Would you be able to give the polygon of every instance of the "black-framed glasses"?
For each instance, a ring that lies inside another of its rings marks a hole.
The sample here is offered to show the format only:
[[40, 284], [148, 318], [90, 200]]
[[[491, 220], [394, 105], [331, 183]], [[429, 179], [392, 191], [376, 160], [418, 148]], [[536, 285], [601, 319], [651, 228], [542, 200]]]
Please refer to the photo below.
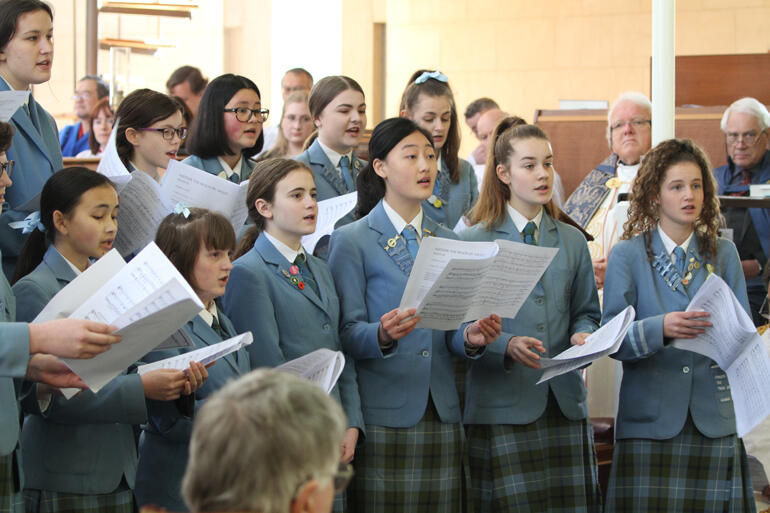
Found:
[[728, 132], [725, 134], [726, 142], [729, 144], [734, 144], [742, 140], [744, 144], [750, 146], [756, 143], [759, 138], [765, 131], [749, 131], [741, 133]]
[[638, 130], [644, 128], [651, 125], [651, 119], [633, 119], [628, 121], [618, 121], [610, 125], [611, 131], [617, 130], [622, 128], [628, 124], [630, 124], [633, 128]]
[[238, 107], [236, 108], [225, 108], [223, 112], [230, 112], [234, 113], [237, 120], [244, 123], [249, 122], [254, 116], [258, 122], [264, 122], [268, 119], [269, 113], [269, 109], [252, 109], [244, 107]]
[[188, 131], [188, 127], [172, 128], [169, 127], [165, 128], [142, 128], [139, 130], [146, 131], [150, 131], [162, 133], [163, 139], [169, 141], [173, 140], [174, 135], [178, 136], [180, 140], [184, 140], [186, 138]]
[[0, 163], [0, 176], [1, 178], [5, 172], [10, 177], [11, 175], [15, 165], [15, 161], [11, 160], [8, 160], [8, 161], [4, 163]]

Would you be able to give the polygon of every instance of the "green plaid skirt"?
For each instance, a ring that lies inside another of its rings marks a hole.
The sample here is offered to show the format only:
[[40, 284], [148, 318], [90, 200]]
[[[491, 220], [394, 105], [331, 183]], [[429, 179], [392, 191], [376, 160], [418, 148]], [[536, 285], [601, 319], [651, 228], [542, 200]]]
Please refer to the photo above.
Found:
[[699, 512], [739, 513], [756, 511], [745, 449], [741, 440], [735, 435], [712, 439], [699, 433], [689, 414], [684, 427], [676, 437], [667, 440], [629, 439], [616, 440], [608, 488], [606, 512]]
[[45, 490], [35, 490], [29, 489], [23, 490], [27, 513], [133, 513], [135, 509], [133, 491], [126, 486], [122, 486], [115, 491], [107, 494], [89, 495], [56, 492]]
[[425, 414], [419, 423], [409, 428], [392, 428], [366, 424], [366, 439], [364, 445], [357, 450], [354, 461], [355, 475], [348, 490], [348, 511], [357, 513], [458, 513], [464, 510], [466, 475], [464, 461], [464, 434], [462, 425], [458, 422], [453, 424], [441, 422], [432, 400], [429, 398]]
[[601, 496], [598, 484], [597, 462], [593, 442], [593, 433], [587, 419], [576, 421], [569, 420], [562, 414], [553, 395], [549, 393], [548, 403], [545, 412], [535, 422], [524, 425], [470, 425], [467, 428], [471, 479], [471, 495], [472, 511], [479, 513], [518, 511], [545, 512], [601, 512]]
[[14, 453], [0, 457], [0, 513], [22, 513], [24, 510], [24, 501], [23, 496], [19, 487], [19, 476], [16, 475], [17, 467], [14, 462]]

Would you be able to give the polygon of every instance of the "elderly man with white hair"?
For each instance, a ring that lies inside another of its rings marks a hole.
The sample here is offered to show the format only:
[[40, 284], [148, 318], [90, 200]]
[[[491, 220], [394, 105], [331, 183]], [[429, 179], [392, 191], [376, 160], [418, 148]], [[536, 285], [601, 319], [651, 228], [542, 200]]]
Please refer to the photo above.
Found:
[[[721, 128], [724, 133], [728, 163], [714, 170], [713, 173], [718, 183], [718, 195], [748, 196], [751, 184], [770, 184], [770, 152], [768, 148], [768, 128], [770, 124], [770, 114], [765, 106], [754, 98], [746, 97], [736, 101], [727, 108], [721, 120]], [[770, 256], [770, 209], [728, 207], [723, 209], [727, 227], [732, 229], [734, 242], [738, 249], [747, 285], [747, 289], [754, 322], [757, 326], [765, 323], [758, 311], [768, 291], [761, 278], [762, 267]]]
[[611, 155], [589, 173], [565, 203], [563, 209], [569, 215], [594, 237], [594, 241], [589, 242], [589, 248], [594, 266], [594, 271], [598, 287], [602, 289], [606, 265], [606, 260], [613, 245], [619, 240], [626, 215], [626, 208], [622, 205], [618, 206], [618, 194], [630, 192], [632, 182], [638, 170], [641, 158], [651, 148], [651, 103], [644, 94], [636, 92], [626, 92], [619, 96], [608, 111], [608, 123], [606, 133]]
[[327, 513], [331, 511], [335, 495], [346, 487], [352, 476], [352, 466], [339, 464], [341, 441], [347, 425], [343, 411], [320, 387], [298, 377], [273, 370], [261, 369], [252, 372], [230, 383], [212, 395], [196, 414], [190, 445], [189, 461], [182, 484], [182, 494], [191, 512]]

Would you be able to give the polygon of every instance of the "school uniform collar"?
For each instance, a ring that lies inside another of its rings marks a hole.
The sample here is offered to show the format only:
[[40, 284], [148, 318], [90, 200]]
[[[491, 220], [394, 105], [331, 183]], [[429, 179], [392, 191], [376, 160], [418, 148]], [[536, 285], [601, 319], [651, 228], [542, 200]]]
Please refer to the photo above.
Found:
[[[5, 78], [0, 75], [0, 79], [5, 85], [9, 91], [16, 91]], [[28, 90], [30, 94], [26, 96], [22, 104], [22, 106], [29, 106], [29, 99], [32, 93], [31, 88], [26, 89]]]
[[[208, 346], [224, 341], [219, 334], [212, 329], [211, 323], [206, 321], [200, 314], [192, 319], [188, 324], [193, 332], [197, 334], [201, 341]], [[228, 354], [221, 358], [234, 370], [237, 375], [241, 375], [248, 372], [247, 365], [242, 361], [244, 357], [241, 350]], [[230, 327], [229, 323], [220, 321], [220, 326], [229, 338], [236, 335]]]
[[[674, 251], [677, 245], [663, 230], [658, 223], [657, 230], [659, 235], [662, 243], [665, 249], [671, 260], [675, 262]], [[680, 246], [686, 255], [691, 239], [692, 241], [694, 230]]]
[[[385, 210], [385, 200], [381, 200], [365, 218], [369, 228], [379, 233], [377, 243], [403, 273], [408, 277], [413, 264], [413, 259], [406, 246], [406, 242], [389, 217]], [[416, 228], [421, 236], [421, 240], [438, 233], [439, 225], [428, 216], [423, 216], [420, 229]], [[404, 222], [404, 226], [408, 223]]]
[[52, 243], [46, 251], [43, 258], [43, 262], [52, 270], [56, 278], [63, 281], [70, 282], [80, 275], [81, 271], [75, 266], [58, 251]]
[[514, 208], [510, 204], [506, 204], [506, 209], [514, 224], [517, 230], [521, 233], [530, 221], [534, 222], [536, 226], [536, 234], [539, 229], [543, 216], [543, 208], [541, 207], [535, 217], [531, 219], [529, 219]]
[[244, 159], [242, 153], [238, 161], [232, 169], [223, 158], [217, 156], [217, 160], [226, 176], [228, 179], [234, 174], [241, 178], [243, 174], [242, 172], [243, 168], [243, 163]]
[[219, 322], [219, 317], [217, 308], [216, 304], [213, 300], [210, 305], [199, 312], [199, 316], [205, 321], [207, 325], [211, 326], [215, 317]]
[[341, 154], [330, 148], [322, 143], [319, 136], [319, 138], [316, 139], [320, 147], [328, 159], [332, 166], [339, 170], [341, 165], [339, 165], [340, 159], [344, 156], [348, 156], [350, 162], [349, 166], [353, 166], [353, 153], [352, 148], [347, 154]]
[[383, 199], [382, 202], [383, 208], [388, 218], [395, 229], [397, 234], [401, 234], [407, 225], [411, 225], [416, 231], [419, 240], [422, 240], [422, 236], [423, 212], [421, 207], [416, 216], [411, 221], [407, 222]]
[[289, 263], [293, 263], [299, 254], [305, 255], [304, 248], [300, 245], [299, 250], [295, 250], [291, 248], [282, 242], [271, 235], [266, 231], [261, 232], [270, 242], [274, 247]]
[[[680, 292], [689, 298], [689, 291], [697, 291], [700, 286], [711, 272], [713, 272], [713, 267], [705, 261], [700, 251], [698, 237], [691, 237], [686, 251], [687, 265], [684, 277], [680, 276], [661, 237], [660, 231], [656, 229], [648, 233], [653, 256], [651, 264], [653, 268], [672, 290]], [[684, 279], [688, 279], [688, 283], [683, 283]]]

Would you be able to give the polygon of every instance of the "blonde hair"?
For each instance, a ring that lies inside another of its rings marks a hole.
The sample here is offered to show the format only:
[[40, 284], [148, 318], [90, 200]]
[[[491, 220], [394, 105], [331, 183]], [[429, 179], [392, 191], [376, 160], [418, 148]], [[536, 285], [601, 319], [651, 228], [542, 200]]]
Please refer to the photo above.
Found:
[[276, 141], [273, 147], [260, 157], [259, 160], [266, 160], [272, 158], [286, 157], [289, 150], [289, 143], [283, 132], [283, 123], [286, 111], [286, 107], [291, 104], [300, 103], [308, 104], [308, 94], [304, 91], [295, 91], [289, 95], [284, 103], [278, 128]]

